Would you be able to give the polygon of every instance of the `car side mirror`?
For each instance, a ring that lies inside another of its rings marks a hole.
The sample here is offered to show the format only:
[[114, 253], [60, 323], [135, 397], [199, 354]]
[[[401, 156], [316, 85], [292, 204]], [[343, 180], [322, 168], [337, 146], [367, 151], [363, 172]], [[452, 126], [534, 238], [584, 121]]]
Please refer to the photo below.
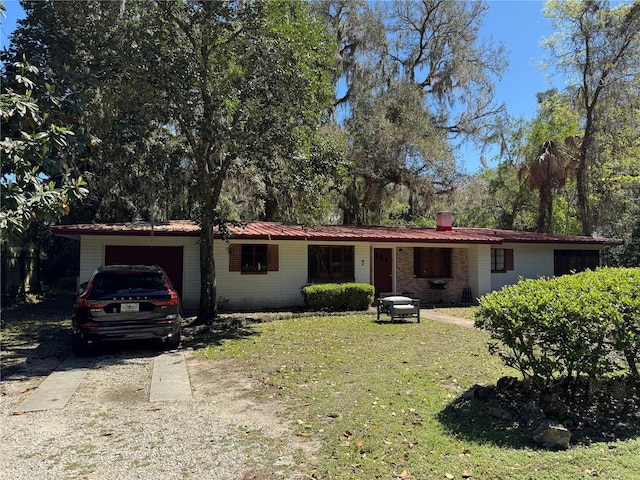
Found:
[[81, 295], [86, 291], [88, 284], [88, 282], [85, 282], [81, 283], [78, 290], [78, 294]]

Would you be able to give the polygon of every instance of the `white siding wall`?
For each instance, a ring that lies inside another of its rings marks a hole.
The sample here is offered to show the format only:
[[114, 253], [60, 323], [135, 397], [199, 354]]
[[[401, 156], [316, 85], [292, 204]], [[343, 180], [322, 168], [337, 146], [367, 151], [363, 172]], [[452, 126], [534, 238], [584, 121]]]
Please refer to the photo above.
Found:
[[555, 244], [503, 244], [495, 248], [512, 248], [514, 251], [514, 270], [503, 273], [491, 273], [491, 286], [492, 290], [496, 290], [500, 289], [506, 285], [515, 284], [521, 278], [536, 278], [554, 275], [554, 250], [568, 249], [573, 250], [590, 250], [599, 249], [599, 246], [583, 246], [572, 244], [563, 245]]
[[[309, 245], [347, 245], [341, 242], [272, 241], [254, 241], [245, 243], [270, 243], [279, 245], [279, 270], [265, 274], [242, 274], [238, 272], [229, 272], [229, 256], [225, 241], [215, 240], [214, 245], [218, 302], [221, 307], [232, 309], [275, 308], [304, 305], [300, 288], [307, 284], [307, 253]], [[534, 278], [553, 275], [554, 264], [553, 249], [593, 249], [598, 247], [590, 246], [562, 245], [503, 244], [497, 248], [514, 248], [514, 270], [504, 273], [491, 273], [490, 256], [491, 245], [468, 245], [469, 286], [475, 298], [516, 282], [520, 278]], [[95, 269], [104, 263], [106, 245], [151, 246], [182, 246], [184, 250], [183, 265], [183, 304], [185, 309], [198, 309], [200, 289], [200, 261], [198, 237], [81, 236], [80, 282], [87, 281]], [[355, 282], [372, 283], [371, 272], [371, 243], [363, 242], [355, 245]]]
[[553, 255], [554, 245], [507, 244], [495, 246], [495, 248], [513, 249], [514, 265], [514, 270], [496, 273], [491, 273], [491, 284], [492, 290], [498, 290], [507, 285], [514, 284], [521, 278], [535, 278], [553, 275], [554, 260]]
[[104, 264], [106, 245], [121, 246], [183, 246], [183, 292], [182, 296], [183, 308], [188, 309], [198, 308], [200, 287], [199, 252], [198, 237], [168, 237], [162, 236], [158, 237], [126, 236], [81, 236], [81, 243], [79, 283], [86, 282], [90, 277], [96, 268]]
[[[219, 240], [214, 243], [214, 254], [216, 261], [216, 277], [218, 301], [221, 308], [232, 309], [274, 308], [296, 306], [302, 306], [304, 303], [300, 288], [308, 283], [307, 265], [308, 245], [330, 245], [339, 243], [322, 242], [288, 241], [271, 242], [265, 241], [235, 242], [231, 243], [272, 244], [279, 244], [279, 269], [265, 274], [243, 274], [239, 272], [229, 272], [229, 255], [224, 241]], [[369, 243], [355, 245], [355, 282], [370, 283], [369, 273], [370, 267]]]
[[490, 245], [471, 245], [468, 250], [469, 285], [473, 297], [476, 298], [490, 292], [492, 288], [491, 279], [489, 275], [490, 269]]

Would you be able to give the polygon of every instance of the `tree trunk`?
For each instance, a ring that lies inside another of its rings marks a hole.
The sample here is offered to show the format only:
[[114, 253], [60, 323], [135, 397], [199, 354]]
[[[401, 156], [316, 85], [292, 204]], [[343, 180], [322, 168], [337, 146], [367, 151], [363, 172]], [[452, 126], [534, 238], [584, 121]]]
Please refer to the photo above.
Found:
[[198, 322], [203, 322], [208, 325], [212, 324], [215, 319], [217, 314], [216, 301], [216, 289], [215, 262], [213, 253], [214, 235], [214, 227], [208, 215], [205, 213], [202, 219], [200, 237], [200, 268], [201, 280], [200, 301], [198, 317]]
[[552, 212], [552, 199], [553, 199], [550, 185], [544, 185], [539, 188], [539, 203], [538, 207], [537, 230], [540, 233], [550, 233], [550, 212]]
[[581, 154], [576, 171], [576, 177], [578, 217], [582, 225], [582, 234], [586, 236], [592, 236], [592, 230], [589, 205], [588, 200], [586, 162], [587, 164], [586, 152], [582, 153]]
[[585, 101], [586, 115], [586, 121], [584, 135], [580, 147], [579, 156], [576, 171], [577, 205], [577, 214], [582, 226], [582, 234], [588, 236], [592, 236], [592, 228], [589, 205], [588, 192], [588, 174], [587, 169], [588, 153], [591, 146], [593, 123], [593, 109], [589, 103]]

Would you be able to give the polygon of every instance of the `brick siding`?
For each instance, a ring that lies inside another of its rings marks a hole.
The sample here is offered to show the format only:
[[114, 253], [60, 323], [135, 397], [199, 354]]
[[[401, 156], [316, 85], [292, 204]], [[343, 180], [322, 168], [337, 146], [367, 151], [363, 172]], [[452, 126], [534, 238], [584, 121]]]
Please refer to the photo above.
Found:
[[449, 279], [442, 279], [448, 282], [444, 292], [430, 289], [427, 278], [419, 278], [414, 276], [414, 249], [411, 247], [402, 247], [397, 249], [397, 278], [396, 283], [398, 292], [405, 292], [410, 293], [412, 297], [419, 299], [424, 306], [433, 303], [437, 303], [441, 300], [451, 303], [457, 303], [461, 301], [464, 287], [468, 287], [468, 260], [467, 249], [454, 248], [452, 251], [452, 272], [453, 278]]

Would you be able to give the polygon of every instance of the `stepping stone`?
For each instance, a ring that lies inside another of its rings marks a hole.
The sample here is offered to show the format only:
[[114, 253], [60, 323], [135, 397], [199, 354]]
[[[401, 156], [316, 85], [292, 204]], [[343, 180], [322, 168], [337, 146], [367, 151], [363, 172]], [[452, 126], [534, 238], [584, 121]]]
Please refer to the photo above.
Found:
[[154, 359], [153, 369], [150, 392], [150, 401], [153, 402], [191, 399], [192, 395], [190, 383], [183, 353], [179, 352], [168, 352], [159, 356]]
[[18, 407], [14, 412], [26, 412], [56, 409], [62, 409], [67, 403], [82, 381], [85, 377], [92, 363], [92, 360], [74, 357], [66, 360], [61, 363], [57, 370], [51, 373]]

